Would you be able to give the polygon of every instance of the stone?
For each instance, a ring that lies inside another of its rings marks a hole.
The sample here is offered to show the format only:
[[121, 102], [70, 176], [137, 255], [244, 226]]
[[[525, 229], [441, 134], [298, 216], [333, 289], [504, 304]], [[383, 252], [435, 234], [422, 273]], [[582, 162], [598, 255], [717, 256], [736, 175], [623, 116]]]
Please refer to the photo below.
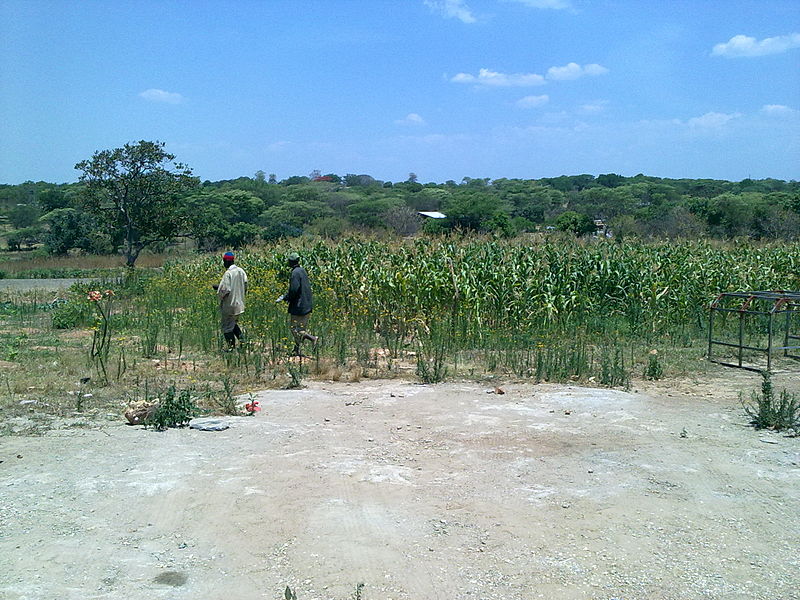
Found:
[[189, 423], [189, 428], [204, 431], [223, 431], [229, 428], [229, 423], [221, 419], [213, 418], [194, 418]]

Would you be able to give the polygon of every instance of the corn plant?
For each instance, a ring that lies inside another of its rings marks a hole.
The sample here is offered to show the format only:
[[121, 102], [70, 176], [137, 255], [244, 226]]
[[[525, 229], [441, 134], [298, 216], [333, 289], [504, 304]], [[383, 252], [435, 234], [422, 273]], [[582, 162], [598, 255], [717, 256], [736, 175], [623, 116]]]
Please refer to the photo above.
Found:
[[[653, 243], [592, 241], [502, 241], [480, 238], [428, 238], [403, 241], [383, 241], [353, 237], [335, 243], [302, 239], [296, 248], [312, 282], [315, 304], [309, 328], [330, 340], [315, 353], [316, 365], [325, 360], [340, 366], [355, 364], [365, 372], [389, 372], [397, 362], [416, 362], [420, 379], [435, 380], [457, 373], [457, 361], [469, 361], [468, 370], [479, 369], [474, 360], [483, 360], [485, 370], [501, 369], [524, 376], [557, 380], [594, 377], [610, 385], [623, 385], [633, 368], [661, 378], [658, 367], [672, 362], [659, 356], [657, 365], [622, 359], [641, 355], [644, 345], [657, 343], [666, 352], [680, 343], [689, 347], [704, 336], [708, 304], [720, 291], [758, 289], [800, 289], [800, 244], [760, 245], [749, 243], [722, 245], [702, 241]], [[195, 260], [166, 263], [162, 273], [139, 283], [146, 292], [126, 316], [126, 326], [143, 341], [147, 353], [154, 351], [154, 334], [171, 348], [179, 338], [183, 347], [212, 351], [219, 337], [216, 297], [210, 287], [222, 276], [218, 256], [200, 257]], [[286, 247], [269, 246], [240, 254], [237, 261], [248, 273], [250, 283], [242, 325], [247, 328], [249, 344], [263, 354], [260, 372], [275, 368], [285, 357], [289, 336], [285, 309], [273, 300], [287, 289]]]

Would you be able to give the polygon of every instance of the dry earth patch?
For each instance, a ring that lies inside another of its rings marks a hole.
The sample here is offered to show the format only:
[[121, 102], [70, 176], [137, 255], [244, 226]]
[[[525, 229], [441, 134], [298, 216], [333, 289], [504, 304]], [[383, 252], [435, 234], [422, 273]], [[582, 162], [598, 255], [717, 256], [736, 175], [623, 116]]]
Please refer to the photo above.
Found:
[[490, 393], [496, 384], [452, 383], [427, 386], [398, 381], [314, 382], [302, 390], [266, 391], [256, 395], [264, 409], [254, 417], [229, 418], [230, 430], [214, 433], [183, 429], [159, 433], [108, 421], [51, 430], [41, 437], [0, 437], [0, 597], [16, 600], [109, 598], [152, 599], [277, 599], [291, 585], [299, 600], [352, 598], [359, 582], [361, 599], [429, 599], [787, 599], [800, 597], [800, 448], [797, 439], [749, 428], [736, 396], [742, 385], [757, 385], [756, 378], [727, 371], [709, 383], [675, 382], [629, 392], [558, 385], [501, 383], [504, 394]]

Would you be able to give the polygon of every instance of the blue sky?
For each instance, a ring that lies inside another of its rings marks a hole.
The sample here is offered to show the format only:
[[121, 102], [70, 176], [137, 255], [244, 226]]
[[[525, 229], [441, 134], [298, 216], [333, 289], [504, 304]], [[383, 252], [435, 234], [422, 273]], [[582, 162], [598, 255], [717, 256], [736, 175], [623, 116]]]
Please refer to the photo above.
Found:
[[91, 1], [0, 0], [0, 184], [33, 181], [70, 182], [78, 179], [73, 165], [96, 152], [142, 139], [162, 141], [204, 181], [251, 176], [259, 169], [283, 178], [312, 172], [369, 174], [380, 180], [402, 181], [413, 171], [422, 182], [485, 177], [534, 178], [584, 173], [730, 179], [757, 178], [800, 179], [800, 2], [793, 0], [433, 0]]

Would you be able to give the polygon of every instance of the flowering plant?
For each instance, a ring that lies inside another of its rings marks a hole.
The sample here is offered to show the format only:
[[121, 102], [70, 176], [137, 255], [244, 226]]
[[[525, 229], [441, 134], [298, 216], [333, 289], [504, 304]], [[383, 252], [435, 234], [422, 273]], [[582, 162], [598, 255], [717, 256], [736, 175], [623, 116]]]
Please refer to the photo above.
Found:
[[257, 400], [254, 400], [251, 402], [244, 405], [245, 410], [248, 414], [248, 416], [254, 416], [255, 412], [262, 410]]
[[87, 296], [88, 300], [92, 302], [99, 302], [104, 297], [109, 298], [115, 295], [112, 289], [108, 289], [103, 292], [95, 291], [90, 291]]
[[[108, 289], [102, 292], [96, 290], [88, 292], [87, 297], [88, 301], [93, 304], [98, 315], [98, 323], [94, 330], [93, 342], [90, 354], [92, 361], [96, 363], [105, 381], [108, 381], [106, 366], [106, 362], [108, 357], [110, 344], [110, 332], [111, 300], [114, 295], [113, 290]], [[105, 297], [106, 302], [102, 302]]]

